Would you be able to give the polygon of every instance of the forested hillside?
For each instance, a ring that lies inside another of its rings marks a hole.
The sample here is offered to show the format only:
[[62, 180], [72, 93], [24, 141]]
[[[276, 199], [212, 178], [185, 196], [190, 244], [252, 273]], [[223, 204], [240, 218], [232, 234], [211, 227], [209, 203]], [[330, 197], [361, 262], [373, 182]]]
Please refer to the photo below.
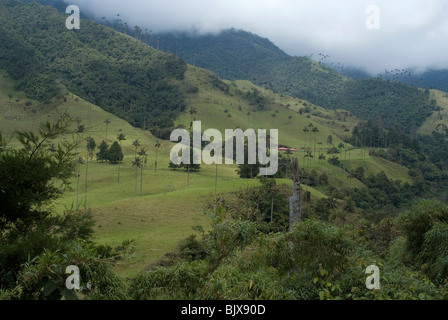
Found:
[[348, 79], [324, 64], [325, 56], [321, 54], [318, 62], [307, 57], [292, 57], [283, 52], [270, 41], [248, 32], [232, 29], [223, 31], [216, 35], [192, 35], [187, 33], [177, 34], [170, 33], [158, 34], [145, 38], [146, 42], [155, 47], [175, 54], [183, 58], [190, 63], [213, 71], [225, 79], [247, 79], [258, 85], [283, 93], [306, 100], [323, 107], [331, 109], [345, 109], [365, 120], [377, 120], [381, 117], [385, 126], [391, 128], [398, 128], [407, 133], [416, 132], [414, 126], [419, 127], [435, 108], [429, 102], [429, 93], [401, 83], [383, 80], [378, 78], [361, 80]]
[[[378, 121], [387, 128], [398, 129], [409, 134], [415, 132], [436, 108], [429, 100], [429, 93], [401, 83], [375, 78], [360, 80], [349, 79], [324, 64], [326, 55], [319, 54], [319, 62], [306, 57], [291, 57], [277, 47], [269, 40], [248, 32], [232, 29], [216, 34], [165, 33], [155, 34], [138, 27], [130, 28], [125, 21], [108, 21], [102, 18], [101, 23], [133, 37], [159, 50], [170, 52], [191, 64], [211, 70], [221, 77], [230, 80], [246, 79], [273, 91], [290, 95], [329, 109], [346, 109], [361, 119]], [[42, 15], [37, 14], [30, 18], [34, 28], [27, 27], [23, 16], [18, 19], [12, 15], [7, 21], [15, 21], [10, 27], [4, 26], [3, 42], [15, 43], [14, 48], [21, 48], [22, 55], [37, 49], [37, 56], [42, 54], [39, 65], [55, 72], [40, 72], [40, 77], [59, 80], [72, 91], [140, 127], [149, 129], [158, 136], [166, 138], [172, 123], [171, 119], [185, 107], [175, 81], [182, 79], [185, 68], [185, 63], [171, 55], [152, 50], [142, 44], [137, 51], [123, 55], [124, 51], [129, 45], [130, 38], [117, 39], [112, 30], [87, 21], [78, 33], [64, 31], [63, 16], [54, 12], [48, 16], [54, 23], [41, 24]], [[51, 53], [55, 46], [41, 43], [45, 38], [36, 36], [41, 29], [51, 36], [55, 45], [64, 49], [64, 55]], [[47, 84], [41, 93], [31, 93], [44, 99], [56, 95], [57, 89], [48, 85], [49, 81], [39, 81]], [[76, 56], [76, 52], [84, 47], [89, 49], [89, 58], [85, 53], [82, 60], [66, 63]], [[105, 94], [111, 90], [104, 83], [123, 83], [113, 96]], [[23, 31], [30, 37], [29, 47], [20, 41], [21, 37], [15, 35]], [[36, 83], [28, 85], [25, 79], [24, 87], [29, 91]], [[16, 16], [21, 6], [14, 4]], [[55, 2], [54, 6], [59, 8], [61, 3]], [[17, 70], [17, 76], [26, 77]], [[124, 60], [125, 65], [116, 66]], [[29, 6], [28, 15], [33, 10]], [[26, 62], [31, 58], [24, 56]], [[48, 27], [57, 25], [61, 28]], [[145, 68], [140, 68], [142, 62]]]
[[49, 103], [52, 98], [62, 98], [65, 87], [72, 92], [128, 121], [134, 126], [150, 129], [154, 134], [166, 138], [173, 125], [173, 118], [185, 107], [179, 90], [179, 81], [183, 79], [186, 63], [172, 55], [159, 52], [130, 37], [125, 37], [111, 29], [83, 19], [81, 30], [68, 30], [65, 26], [66, 15], [59, 13], [51, 7], [44, 7], [35, 3], [25, 4], [17, 1], [7, 0], [0, 2], [0, 67], [4, 69], [19, 82], [17, 88], [22, 89], [32, 98]]

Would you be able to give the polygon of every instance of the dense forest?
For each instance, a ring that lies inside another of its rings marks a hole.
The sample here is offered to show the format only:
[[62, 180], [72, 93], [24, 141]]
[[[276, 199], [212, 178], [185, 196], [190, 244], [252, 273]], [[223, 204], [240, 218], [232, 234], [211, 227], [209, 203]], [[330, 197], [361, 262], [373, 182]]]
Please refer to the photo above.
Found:
[[19, 80], [18, 89], [23, 89], [30, 97], [47, 103], [54, 98], [63, 99], [64, 87], [75, 94], [130, 122], [133, 126], [150, 129], [157, 136], [167, 138], [172, 129], [174, 119], [184, 108], [183, 98], [179, 89], [179, 81], [183, 79], [186, 68], [185, 62], [172, 55], [159, 52], [131, 38], [123, 37], [114, 31], [87, 20], [83, 22], [83, 28], [68, 33], [65, 27], [65, 16], [59, 13], [55, 9], [34, 4], [25, 5], [17, 1], [1, 1], [0, 18], [3, 22], [0, 31], [0, 67], [6, 70], [14, 79]]

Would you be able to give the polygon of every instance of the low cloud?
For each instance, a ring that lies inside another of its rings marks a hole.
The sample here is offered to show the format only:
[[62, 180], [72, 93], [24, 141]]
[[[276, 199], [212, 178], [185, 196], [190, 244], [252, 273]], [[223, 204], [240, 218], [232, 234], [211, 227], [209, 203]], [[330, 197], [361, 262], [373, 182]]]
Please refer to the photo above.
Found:
[[[179, 0], [165, 0], [161, 1], [145, 0], [68, 0], [67, 3], [79, 5], [80, 9], [93, 12], [99, 17], [105, 17], [111, 21], [117, 20], [117, 14], [130, 25], [136, 25], [156, 31], [196, 31], [202, 33], [215, 33], [228, 28], [236, 28], [252, 32], [268, 38], [290, 55], [306, 55], [322, 53], [329, 55], [332, 61], [363, 68], [373, 73], [378, 73], [388, 69], [413, 67], [422, 70], [432, 67], [448, 68], [447, 51], [448, 45], [448, 3], [444, 0], [378, 0], [374, 1], [358, 0]], [[366, 8], [372, 4], [379, 9], [380, 21], [379, 30], [369, 30], [366, 26], [367, 15]]]

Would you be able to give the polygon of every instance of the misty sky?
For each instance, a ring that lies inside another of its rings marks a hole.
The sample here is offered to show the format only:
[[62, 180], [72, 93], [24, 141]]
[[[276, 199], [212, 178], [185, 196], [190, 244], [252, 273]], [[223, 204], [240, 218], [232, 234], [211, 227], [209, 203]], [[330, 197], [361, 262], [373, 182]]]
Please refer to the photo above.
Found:
[[[330, 55], [332, 60], [347, 65], [361, 67], [375, 73], [397, 68], [415, 67], [421, 70], [429, 67], [440, 68], [448, 68], [448, 0], [442, 0], [125, 0], [66, 0], [67, 3], [79, 5], [81, 11], [94, 11], [98, 17], [104, 16], [113, 21], [118, 13], [124, 21], [133, 26], [137, 25], [157, 31], [185, 31], [196, 30], [203, 33], [214, 32], [229, 28], [242, 29], [268, 38], [290, 55], [306, 55], [324, 53]], [[379, 30], [369, 30], [365, 24], [371, 14], [366, 13], [366, 8], [372, 4], [380, 10]]]

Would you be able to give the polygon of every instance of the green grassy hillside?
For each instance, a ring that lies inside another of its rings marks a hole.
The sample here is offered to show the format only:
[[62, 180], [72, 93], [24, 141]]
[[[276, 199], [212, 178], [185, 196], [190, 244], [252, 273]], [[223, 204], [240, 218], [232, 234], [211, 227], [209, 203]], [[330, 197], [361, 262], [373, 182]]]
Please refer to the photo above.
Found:
[[[107, 141], [110, 146], [120, 132], [126, 135], [123, 147], [125, 157], [120, 169], [120, 184], [118, 184], [118, 166], [89, 160], [87, 183], [87, 206], [92, 211], [97, 222], [96, 229], [97, 241], [117, 246], [125, 239], [138, 239], [137, 257], [118, 266], [121, 275], [131, 275], [175, 248], [178, 242], [193, 232], [192, 227], [198, 225], [209, 226], [209, 217], [203, 213], [205, 204], [214, 196], [215, 167], [203, 165], [200, 171], [190, 174], [189, 187], [187, 183], [187, 173], [183, 170], [168, 170], [169, 153], [173, 145], [170, 141], [162, 141], [158, 154], [158, 171], [154, 171], [156, 138], [146, 131], [132, 127], [129, 123], [70, 93], [64, 96], [65, 102], [56, 108], [26, 97], [25, 93], [15, 90], [15, 82], [3, 71], [0, 76], [0, 131], [14, 143], [13, 131], [19, 129], [37, 129], [39, 123], [56, 118], [57, 113], [67, 109], [69, 114], [86, 127], [83, 137], [93, 136], [97, 144], [106, 139], [106, 119], [110, 120], [107, 130]], [[255, 86], [247, 81], [223, 82], [210, 72], [199, 68], [189, 67], [182, 86], [185, 91], [195, 85], [198, 90], [194, 93], [186, 93], [187, 110], [175, 121], [187, 127], [192, 118], [202, 121], [203, 128], [257, 128], [279, 129], [280, 143], [300, 150], [292, 156], [298, 157], [301, 167], [329, 174], [329, 184], [336, 187], [363, 187], [362, 183], [355, 179], [349, 179], [346, 171], [329, 165], [327, 161], [305, 158], [305, 147], [326, 154], [326, 150], [342, 142], [359, 120], [342, 110], [329, 111], [302, 100], [276, 94]], [[347, 152], [342, 152], [341, 159], [347, 161], [346, 167], [364, 166], [373, 173], [384, 171], [390, 178], [408, 181], [407, 169], [381, 159], [367, 156], [359, 149], [350, 150], [350, 146], [346, 146]], [[239, 179], [235, 171], [236, 165], [218, 167], [218, 193], [225, 193], [260, 184], [257, 180]], [[148, 160], [143, 171], [143, 196], [139, 196], [140, 190], [140, 179], [138, 183], [138, 196], [134, 195], [135, 181], [135, 171], [132, 165], [135, 149], [131, 142], [137, 139], [148, 151]], [[67, 192], [56, 204], [59, 213], [66, 207], [75, 206], [77, 178], [72, 179], [72, 190]], [[256, 88], [266, 100], [265, 109], [259, 111], [245, 98], [248, 91]], [[304, 186], [305, 190], [311, 192], [312, 203], [328, 195], [328, 187], [314, 188]], [[80, 165], [79, 205], [83, 208], [85, 196], [85, 165]], [[312, 124], [320, 131], [314, 135], [302, 130]], [[80, 145], [79, 153], [85, 157], [85, 145]], [[279, 183], [291, 185], [291, 180], [279, 179]], [[328, 135], [333, 135], [333, 145], [328, 142]], [[196, 109], [197, 113], [190, 115], [191, 108]], [[302, 112], [308, 107], [310, 111]]]

